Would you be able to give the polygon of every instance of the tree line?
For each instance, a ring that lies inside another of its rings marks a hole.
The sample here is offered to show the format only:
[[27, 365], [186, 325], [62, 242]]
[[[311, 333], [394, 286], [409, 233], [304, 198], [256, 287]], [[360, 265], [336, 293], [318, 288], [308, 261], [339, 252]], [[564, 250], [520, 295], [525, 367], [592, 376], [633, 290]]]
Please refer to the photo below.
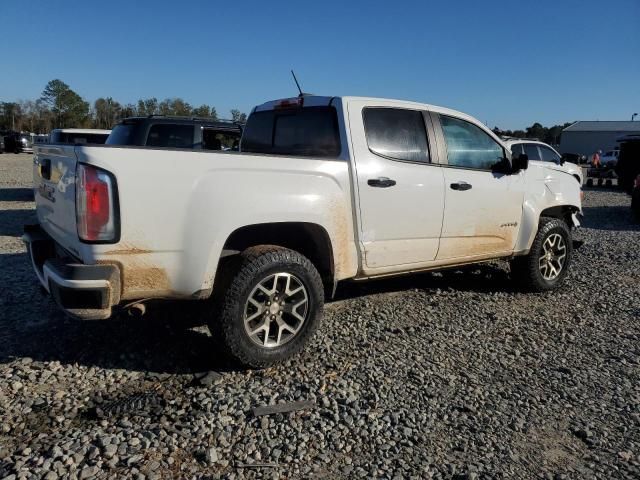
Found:
[[[100, 97], [91, 105], [61, 80], [55, 79], [47, 83], [39, 99], [14, 102], [0, 102], [0, 129], [32, 132], [37, 133], [47, 133], [56, 128], [92, 128], [109, 129], [123, 118], [135, 116], [162, 115], [209, 117], [215, 119], [219, 119], [216, 107], [205, 104], [193, 106], [181, 98], [168, 98], [161, 101], [154, 97], [140, 100], [136, 103], [122, 104], [111, 97]], [[547, 128], [537, 122], [523, 130], [503, 130], [495, 126], [493, 130], [497, 135], [524, 138], [535, 138], [550, 144], [559, 144], [562, 130], [573, 123], [571, 122]], [[230, 113], [230, 119], [239, 122], [246, 122], [246, 114], [234, 108]]]
[[[216, 107], [205, 104], [193, 106], [181, 98], [168, 98], [160, 101], [155, 98], [140, 99], [137, 103], [122, 104], [111, 97], [100, 97], [91, 105], [62, 80], [54, 79], [47, 83], [39, 99], [14, 102], [0, 102], [0, 129], [41, 133], [47, 133], [56, 128], [91, 128], [110, 129], [121, 119], [134, 116], [165, 115], [208, 117], [215, 119], [219, 119]], [[239, 122], [246, 122], [246, 114], [232, 108], [229, 119]]]
[[562, 130], [573, 124], [575, 122], [568, 122], [561, 125], [555, 125], [549, 128], [545, 127], [537, 122], [523, 130], [502, 130], [497, 127], [493, 127], [493, 132], [500, 136], [505, 136], [521, 138], [537, 139], [548, 144], [557, 145], [560, 143], [560, 138]]

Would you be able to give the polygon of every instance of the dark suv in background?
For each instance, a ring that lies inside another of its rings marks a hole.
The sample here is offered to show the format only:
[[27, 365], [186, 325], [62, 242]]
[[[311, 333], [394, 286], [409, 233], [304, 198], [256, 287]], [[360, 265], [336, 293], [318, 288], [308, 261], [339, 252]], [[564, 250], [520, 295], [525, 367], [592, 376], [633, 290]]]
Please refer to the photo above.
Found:
[[199, 150], [238, 151], [240, 139], [242, 134], [242, 124], [229, 121], [211, 119], [196, 117], [176, 117], [154, 115], [147, 117], [133, 117], [124, 119], [114, 127], [106, 142], [107, 145], [122, 145]]

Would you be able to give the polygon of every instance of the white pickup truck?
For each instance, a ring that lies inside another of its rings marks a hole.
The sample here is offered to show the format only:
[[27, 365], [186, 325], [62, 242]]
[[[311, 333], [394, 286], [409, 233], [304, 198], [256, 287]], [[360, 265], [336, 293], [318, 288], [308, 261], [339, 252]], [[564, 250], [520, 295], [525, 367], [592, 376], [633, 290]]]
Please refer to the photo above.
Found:
[[68, 314], [84, 319], [104, 319], [125, 305], [156, 299], [191, 299], [205, 301], [209, 327], [221, 338], [231, 356], [246, 366], [262, 367], [284, 359], [303, 346], [320, 324], [325, 295], [331, 295], [339, 281], [359, 280], [480, 262], [499, 258], [510, 259], [512, 276], [533, 290], [549, 290], [559, 285], [567, 275], [572, 253], [571, 229], [579, 225], [582, 189], [574, 177], [540, 162], [529, 162], [525, 154], [515, 159], [502, 141], [473, 117], [450, 109], [404, 101], [350, 97], [301, 96], [256, 106], [247, 120], [239, 152], [104, 145], [98, 146], [37, 145], [33, 167], [39, 225], [26, 226], [24, 236], [38, 280]]

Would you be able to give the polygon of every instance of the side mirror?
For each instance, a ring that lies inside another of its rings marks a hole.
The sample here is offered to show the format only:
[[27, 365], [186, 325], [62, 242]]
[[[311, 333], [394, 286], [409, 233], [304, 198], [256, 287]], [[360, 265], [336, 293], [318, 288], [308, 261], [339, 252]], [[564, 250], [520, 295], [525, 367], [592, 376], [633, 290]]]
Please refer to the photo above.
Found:
[[521, 170], [526, 170], [528, 167], [528, 161], [529, 163], [528, 155], [524, 153], [522, 153], [512, 159], [512, 169], [514, 173], [515, 173]]

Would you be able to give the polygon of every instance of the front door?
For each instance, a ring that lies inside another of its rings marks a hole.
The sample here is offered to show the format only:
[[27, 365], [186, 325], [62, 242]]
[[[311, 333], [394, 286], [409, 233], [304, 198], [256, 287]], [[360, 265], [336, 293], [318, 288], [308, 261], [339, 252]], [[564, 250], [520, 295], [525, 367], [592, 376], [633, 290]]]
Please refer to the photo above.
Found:
[[431, 121], [428, 113], [419, 110], [396, 108], [382, 101], [374, 105], [364, 101], [351, 101], [348, 106], [357, 181], [360, 238], [365, 260], [363, 267], [366, 274], [384, 273], [385, 269], [405, 265], [407, 269], [433, 261], [437, 254], [441, 230], [444, 204], [444, 186], [443, 169], [432, 161], [428, 131]]
[[498, 254], [511, 252], [515, 246], [522, 216], [524, 173], [508, 174], [494, 172], [494, 165], [505, 157], [504, 149], [487, 131], [475, 124], [457, 117], [433, 114], [432, 118], [437, 132], [443, 136], [448, 166], [443, 167], [445, 186], [445, 206], [442, 233], [437, 260], [460, 260], [494, 256]]

